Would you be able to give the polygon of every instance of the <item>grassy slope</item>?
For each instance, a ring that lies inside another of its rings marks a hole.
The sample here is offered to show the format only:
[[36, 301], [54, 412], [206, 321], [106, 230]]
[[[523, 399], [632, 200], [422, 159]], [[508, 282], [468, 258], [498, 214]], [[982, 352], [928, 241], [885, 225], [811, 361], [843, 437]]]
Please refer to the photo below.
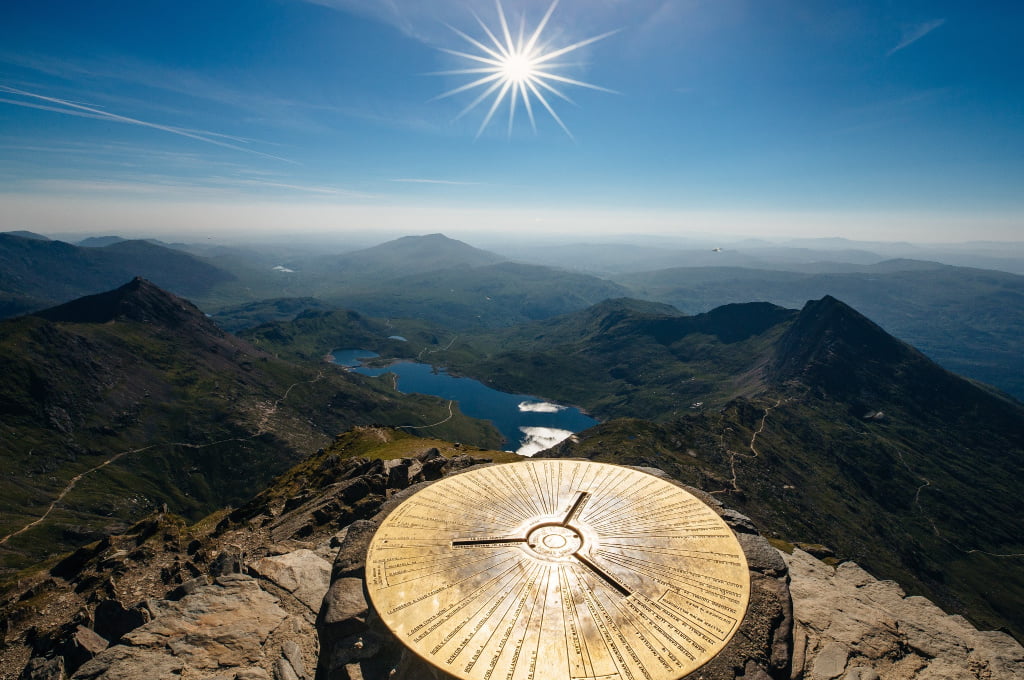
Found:
[[123, 321], [106, 324], [55, 323], [30, 316], [0, 323], [0, 368], [6, 376], [0, 399], [5, 416], [0, 433], [0, 447], [5, 473], [0, 481], [0, 538], [41, 515], [69, 480], [120, 453], [146, 447], [84, 477], [42, 526], [13, 538], [0, 549], [0, 559], [9, 567], [40, 559], [61, 545], [74, 545], [127, 522], [165, 502], [175, 511], [193, 517], [249, 496], [298, 458], [329, 443], [335, 434], [359, 423], [418, 425], [447, 421], [428, 431], [466, 443], [497, 444], [501, 437], [488, 425], [462, 416], [456, 408], [448, 421], [448, 404], [432, 397], [401, 395], [376, 382], [326, 364], [302, 366], [268, 355], [230, 336], [180, 334], [157, 325]]

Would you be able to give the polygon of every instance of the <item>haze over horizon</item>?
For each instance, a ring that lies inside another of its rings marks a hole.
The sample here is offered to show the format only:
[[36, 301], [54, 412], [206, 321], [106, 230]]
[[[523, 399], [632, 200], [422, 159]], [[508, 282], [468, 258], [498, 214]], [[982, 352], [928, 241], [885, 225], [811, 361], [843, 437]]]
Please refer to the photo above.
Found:
[[182, 240], [276, 232], [372, 232], [380, 234], [506, 232], [546, 235], [713, 234], [725, 237], [823, 237], [932, 243], [1024, 240], [1024, 96], [1017, 67], [1024, 59], [1019, 36], [1024, 7], [1004, 1], [979, 9], [947, 1], [899, 4], [835, 0], [811, 8], [802, 3], [613, 1], [597, 5], [579, 0], [505, 2], [510, 42], [537, 33], [542, 54], [568, 50], [543, 64], [563, 80], [547, 80], [573, 103], [537, 86], [530, 110], [519, 97], [511, 122], [507, 95], [489, 114], [496, 91], [473, 107], [488, 85], [458, 92], [481, 74], [435, 73], [489, 66], [471, 57], [505, 39], [493, 0], [368, 3], [351, 0], [257, 0], [243, 6], [188, 2], [113, 2], [92, 6], [42, 1], [11, 6], [0, 30], [0, 229], [61, 233], [178, 234]]

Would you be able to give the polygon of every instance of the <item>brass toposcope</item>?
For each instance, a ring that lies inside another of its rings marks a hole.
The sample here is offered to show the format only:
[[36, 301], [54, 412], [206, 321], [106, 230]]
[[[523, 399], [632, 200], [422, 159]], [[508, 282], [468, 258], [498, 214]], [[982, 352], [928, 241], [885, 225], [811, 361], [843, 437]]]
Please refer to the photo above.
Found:
[[533, 460], [477, 469], [441, 480], [405, 500], [385, 519], [371, 542], [366, 565], [368, 590], [375, 609], [396, 637], [434, 667], [463, 680], [634, 680], [679, 680], [719, 653], [736, 631], [746, 611], [750, 591], [746, 557], [731, 530], [713, 510], [680, 487], [641, 471], [612, 465], [576, 460]]

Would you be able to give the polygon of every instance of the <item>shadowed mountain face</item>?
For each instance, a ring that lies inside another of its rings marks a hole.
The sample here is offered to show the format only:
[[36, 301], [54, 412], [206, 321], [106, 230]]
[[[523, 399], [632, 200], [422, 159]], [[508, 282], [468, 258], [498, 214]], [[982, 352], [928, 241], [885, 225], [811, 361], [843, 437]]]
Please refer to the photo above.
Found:
[[868, 316], [888, 332], [913, 345], [946, 368], [1003, 389], [1020, 399], [1024, 397], [1024, 275], [895, 259], [852, 272], [834, 271], [816, 274], [727, 267], [680, 268], [618, 276], [614, 279], [629, 289], [631, 295], [665, 302], [691, 314], [728, 303], [762, 300], [787, 307], [800, 307], [808, 300], [828, 295], [843, 300]]
[[217, 284], [232, 280], [232, 275], [188, 254], [143, 241], [121, 240], [102, 248], [82, 248], [59, 241], [43, 240], [0, 233], [0, 318], [40, 309], [85, 295], [107, 290], [135, 276], [143, 276], [161, 286], [182, 295], [191, 296], [202, 294]]
[[176, 328], [186, 325], [193, 325], [197, 331], [222, 338], [225, 334], [205, 317], [199, 309], [187, 301], [168, 294], [139, 276], [129, 283], [115, 290], [80, 298], [65, 304], [35, 313], [34, 316], [57, 322], [102, 324], [117, 321], [126, 321], [161, 324], [171, 328]]
[[[1024, 540], [1018, 522], [1024, 511], [1024, 405], [953, 375], [838, 300], [828, 297], [808, 303], [800, 313], [782, 320], [762, 348], [761, 361], [747, 360], [756, 369], [758, 389], [719, 403], [718, 408], [681, 415], [664, 414], [659, 423], [614, 419], [561, 444], [551, 455], [578, 456], [626, 464], [655, 465], [692, 484], [724, 498], [780, 537], [828, 544], [839, 556], [849, 558], [988, 626], [1009, 628], [1019, 637], [1024, 631], [1024, 572], [1021, 568]], [[679, 316], [662, 320], [661, 325], [679, 324]], [[559, 399], [559, 391], [544, 393]]]
[[[193, 518], [246, 498], [301, 457], [329, 443], [335, 434], [355, 424], [380, 423], [415, 425], [445, 421], [435, 430], [461, 441], [497, 444], [501, 437], [489, 426], [454, 413], [450, 421], [448, 404], [432, 397], [399, 395], [382, 384], [325, 364], [301, 366], [281, 360], [221, 330], [194, 306], [144, 280], [136, 279], [116, 290], [80, 299], [30, 316], [0, 321], [0, 414], [0, 459], [6, 474], [0, 480], [0, 570], [43, 560], [49, 555], [109, 533], [164, 503], [177, 512]], [[22, 533], [15, 533], [45, 515], [46, 520]]]

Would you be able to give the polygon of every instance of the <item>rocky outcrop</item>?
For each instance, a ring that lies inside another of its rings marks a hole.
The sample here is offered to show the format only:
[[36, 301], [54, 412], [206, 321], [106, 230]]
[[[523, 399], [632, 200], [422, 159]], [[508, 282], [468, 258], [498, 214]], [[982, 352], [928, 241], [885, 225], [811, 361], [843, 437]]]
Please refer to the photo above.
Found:
[[[312, 680], [320, 654], [315, 624], [326, 596], [336, 617], [366, 623], [366, 603], [359, 588], [354, 598], [341, 580], [329, 594], [333, 569], [363, 558], [345, 547], [364, 538], [365, 520], [378, 513], [389, 497], [404, 488], [488, 460], [464, 455], [444, 457], [436, 447], [426, 446], [408, 458], [386, 461], [342, 457], [325, 451], [240, 508], [192, 527], [169, 515], [158, 516], [76, 552], [0, 604], [0, 680], [98, 680], [194, 678], [217, 680]], [[372, 647], [353, 639], [355, 654], [370, 654]]]
[[[364, 583], [365, 552], [378, 525], [401, 501], [438, 478], [490, 461], [465, 455], [445, 456], [431, 446], [401, 459], [382, 461], [333, 455], [316, 456], [248, 504], [191, 527], [170, 516], [156, 517], [75, 553], [0, 602], [0, 680], [189, 680], [446, 680], [403, 647], [386, 629], [366, 599]], [[690, 677], [702, 680], [933, 680], [944, 678], [975, 680], [1024, 680], [1024, 649], [1006, 634], [977, 631], [959, 616], [948, 616], [922, 597], [908, 597], [892, 582], [878, 581], [851, 562], [833, 567], [798, 549], [786, 556], [772, 547], [750, 520], [697, 489], [683, 487], [716, 509], [737, 535], [750, 565], [751, 597], [745, 622], [722, 653]]]
[[790, 570], [795, 622], [794, 628], [793, 679], [818, 680], [980, 680], [1024, 680], [1024, 648], [1006, 633], [978, 631], [961, 616], [947, 614], [923, 597], [907, 596], [896, 582], [877, 580], [853, 562], [845, 562], [834, 568], [797, 548], [785, 558]]

